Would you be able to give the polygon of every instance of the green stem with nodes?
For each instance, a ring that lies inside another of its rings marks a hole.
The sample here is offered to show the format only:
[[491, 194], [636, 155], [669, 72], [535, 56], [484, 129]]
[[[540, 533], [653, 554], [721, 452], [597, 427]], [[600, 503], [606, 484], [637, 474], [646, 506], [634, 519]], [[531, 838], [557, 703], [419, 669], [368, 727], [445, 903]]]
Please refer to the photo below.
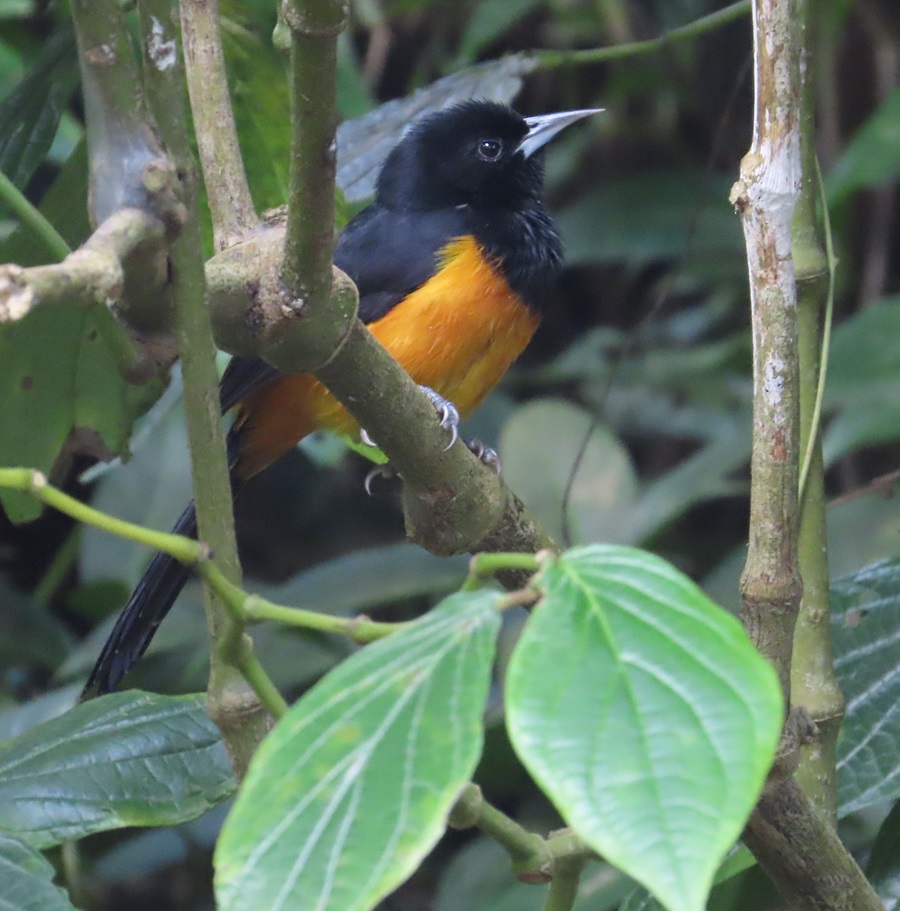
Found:
[[565, 66], [596, 63], [620, 59], [658, 51], [670, 45], [689, 40], [721, 26], [746, 16], [750, 13], [751, 5], [749, 0], [740, 1], [664, 33], [656, 38], [604, 47], [570, 51], [545, 50], [535, 52], [534, 56], [540, 69], [544, 70]]
[[549, 889], [543, 911], [571, 911], [576, 900], [581, 873], [586, 864], [586, 859], [576, 857], [574, 858], [561, 858], [555, 863], [554, 876], [550, 883]]
[[461, 829], [476, 827], [499, 843], [509, 854], [514, 871], [531, 882], [546, 882], [552, 874], [553, 859], [545, 839], [537, 834], [527, 830], [514, 820], [486, 801], [479, 786], [470, 782], [464, 788], [451, 813], [449, 824], [452, 828]]
[[[508, 852], [514, 870], [521, 881], [529, 883], [544, 883], [561, 875], [564, 880], [571, 877], [576, 865], [579, 871], [587, 861], [598, 858], [595, 851], [568, 829], [553, 833], [546, 838], [528, 830], [486, 800], [479, 786], [470, 782], [464, 788], [451, 812], [449, 826], [456, 829], [477, 828], [500, 844]], [[561, 898], [569, 889], [561, 884], [556, 889]], [[570, 906], [558, 904], [553, 906], [561, 911]], [[577, 890], [577, 874], [574, 885]]]
[[[217, 400], [218, 379], [210, 317], [206, 302], [206, 288], [199, 215], [196, 166], [189, 141], [187, 92], [177, 44], [178, 35], [168, 0], [138, 0], [142, 39], [145, 89], [178, 178], [176, 188], [187, 215], [183, 228], [170, 245], [171, 287], [175, 310], [175, 330], [181, 354], [185, 411], [199, 534], [216, 551], [219, 571], [236, 581], [240, 576], [231, 505], [232, 499], [224, 436]], [[208, 711], [222, 732], [236, 775], [241, 779], [256, 748], [269, 729], [270, 719], [248, 686], [241, 663], [251, 646], [228, 608], [205, 585], [204, 604], [212, 648], [208, 689]], [[236, 648], [226, 650], [223, 641]]]
[[42, 243], [51, 257], [56, 260], [63, 260], [71, 251], [68, 245], [64, 239], [38, 209], [30, 203], [27, 199], [4, 173], [0, 170], [0, 198], [19, 219], [23, 226], [29, 229]]
[[81, 522], [126, 539], [143, 544], [154, 550], [162, 550], [187, 565], [196, 565], [209, 558], [209, 550], [204, 544], [182, 536], [153, 530], [108, 515], [81, 502], [48, 483], [44, 473], [28, 468], [0, 468], [0, 487], [30, 494], [42, 502]]
[[247, 621], [269, 620], [316, 631], [345, 635], [360, 643], [368, 643], [408, 626], [407, 622], [382, 622], [372, 621], [364, 617], [352, 618], [338, 617], [305, 609], [280, 605], [256, 595], [248, 593], [219, 574], [215, 577], [210, 576], [210, 582], [232, 611]]

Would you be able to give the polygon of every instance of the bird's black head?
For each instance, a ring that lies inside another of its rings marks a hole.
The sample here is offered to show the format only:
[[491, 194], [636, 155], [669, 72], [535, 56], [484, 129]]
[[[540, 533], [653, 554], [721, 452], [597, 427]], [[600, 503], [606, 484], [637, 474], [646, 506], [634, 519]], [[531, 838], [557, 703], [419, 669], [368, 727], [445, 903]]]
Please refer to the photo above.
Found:
[[378, 180], [377, 197], [381, 204], [402, 211], [424, 211], [463, 205], [516, 208], [540, 199], [543, 170], [540, 154], [526, 154], [520, 146], [530, 132], [529, 122], [509, 107], [486, 101], [468, 101], [426, 116], [412, 126], [387, 159]]

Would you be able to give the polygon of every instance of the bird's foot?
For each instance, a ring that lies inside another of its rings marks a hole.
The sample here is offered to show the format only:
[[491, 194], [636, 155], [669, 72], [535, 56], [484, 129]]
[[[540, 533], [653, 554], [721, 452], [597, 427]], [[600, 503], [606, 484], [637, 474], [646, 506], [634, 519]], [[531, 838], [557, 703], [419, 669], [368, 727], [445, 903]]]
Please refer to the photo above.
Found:
[[384, 479], [389, 479], [396, 477], [396, 473], [388, 463], [374, 466], [367, 474], [364, 480], [364, 489], [369, 496], [374, 496], [372, 486], [375, 480], [379, 478]]
[[[419, 389], [428, 397], [434, 407], [439, 419], [439, 423], [441, 427], [450, 431], [451, 435], [450, 441], [445, 448], [445, 451], [450, 449], [459, 437], [459, 426], [461, 418], [457, 408], [452, 402], [446, 399], [429, 387], [420, 384]], [[366, 429], [360, 428], [360, 440], [366, 445], [374, 448], [378, 446]]]
[[463, 441], [466, 446], [482, 463], [491, 468], [500, 476], [502, 469], [501, 461], [498, 452], [475, 438]]
[[419, 389], [428, 397], [435, 409], [439, 418], [439, 423], [441, 427], [450, 431], [451, 437], [449, 442], [445, 448], [445, 451], [450, 449], [457, 440], [459, 436], [460, 415], [455, 405], [450, 401], [446, 399], [429, 387], [420, 384]]

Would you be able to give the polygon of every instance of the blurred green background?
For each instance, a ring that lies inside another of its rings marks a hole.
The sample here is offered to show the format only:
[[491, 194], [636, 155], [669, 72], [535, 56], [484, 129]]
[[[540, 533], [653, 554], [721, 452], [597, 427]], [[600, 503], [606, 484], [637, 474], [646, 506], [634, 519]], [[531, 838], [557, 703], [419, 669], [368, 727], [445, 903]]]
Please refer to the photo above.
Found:
[[[676, 43], [606, 62], [583, 62], [568, 52], [651, 39], [722, 8], [709, 0], [487, 0], [483, 2], [353, 0], [350, 31], [340, 41], [339, 107], [350, 120], [474, 64], [533, 49], [559, 50], [528, 74], [514, 104], [524, 114], [602, 105], [607, 112], [560, 137], [547, 156], [547, 200], [563, 231], [569, 265], [536, 340], [465, 430], [499, 449], [507, 481], [555, 534], [580, 541], [611, 541], [648, 546], [698, 579], [716, 600], [734, 609], [746, 538], [751, 392], [746, 269], [740, 223], [726, 198], [750, 139], [752, 83], [749, 14]], [[824, 428], [831, 570], [838, 576], [899, 553], [900, 505], [867, 486], [900, 465], [900, 260], [897, 178], [900, 167], [900, 14], [894, 0], [822, 0], [814, 5], [809, 53], [815, 81], [819, 153], [840, 266]], [[53, 310], [0, 331], [0, 463], [51, 467], [56, 482], [114, 514], [161, 529], [169, 526], [191, 494], [177, 378], [154, 406], [165, 384], [124, 387], [86, 315]], [[414, 615], [461, 582], [466, 559], [438, 560], [405, 543], [395, 484], [377, 483], [374, 498], [362, 492], [368, 464], [335, 440], [314, 439], [252, 482], [237, 504], [238, 535], [249, 586], [279, 601], [332, 612], [366, 613], [387, 619]], [[0, 512], [0, 731], [5, 737], [70, 704], [148, 556], [142, 548], [81, 528], [54, 514], [15, 527]], [[0, 0], [0, 169], [21, 187], [72, 245], [86, 238], [86, 162], [74, 43], [66, 8], [50, 2]], [[178, 830], [96, 836], [85, 845], [85, 907], [209, 908], [209, 848], [222, 815], [217, 812]], [[223, 31], [242, 146], [254, 196], [261, 209], [282, 204], [287, 196], [288, 106], [284, 58], [271, 47], [273, 2], [225, 0]], [[424, 869], [383, 907], [390, 909], [524, 911], [540, 908], [543, 891], [515, 883], [496, 846], [457, 832], [447, 838]], [[130, 683], [167, 692], [203, 689], [205, 639], [197, 584], [191, 584]], [[346, 642], [267, 627], [254, 633], [263, 662], [286, 693], [296, 695], [352, 648]], [[552, 828], [556, 820], [513, 757], [501, 728], [499, 700], [489, 711], [490, 734], [480, 777], [490, 797], [529, 825]], [[49, 255], [0, 202], [0, 262], [40, 263]], [[614, 908], [630, 886], [609, 869], [596, 866], [585, 878], [579, 911]], [[760, 878], [721, 887], [714, 908], [774, 908]], [[127, 450], [132, 420], [141, 414], [128, 462], [99, 472], [96, 460]], [[862, 846], [884, 814], [876, 810], [849, 823]], [[27, 517], [34, 505], [8, 496], [8, 516]], [[573, 480], [577, 454], [589, 427], [594, 430]], [[512, 618], [502, 633], [508, 646], [522, 618]], [[502, 67], [482, 75], [489, 83], [509, 77]], [[401, 130], [404, 117], [386, 114], [388, 130]]]

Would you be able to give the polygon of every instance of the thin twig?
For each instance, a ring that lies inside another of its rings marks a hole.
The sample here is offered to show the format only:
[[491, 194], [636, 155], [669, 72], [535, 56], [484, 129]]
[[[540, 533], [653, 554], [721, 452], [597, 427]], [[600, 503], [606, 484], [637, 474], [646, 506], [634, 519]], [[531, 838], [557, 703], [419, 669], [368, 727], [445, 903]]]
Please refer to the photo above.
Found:
[[750, 12], [751, 4], [748, 0], [740, 0], [722, 9], [698, 18], [691, 22], [663, 33], [655, 38], [604, 47], [578, 50], [542, 50], [534, 52], [534, 57], [537, 61], [538, 68], [543, 70], [566, 66], [604, 62], [653, 53], [680, 42], [689, 40], [726, 24], [744, 17]]
[[5, 174], [0, 170], [0, 198], [19, 219], [22, 225], [33, 233], [41, 242], [51, 258], [58, 261], [63, 259], [72, 251], [64, 239], [37, 208], [33, 206]]

